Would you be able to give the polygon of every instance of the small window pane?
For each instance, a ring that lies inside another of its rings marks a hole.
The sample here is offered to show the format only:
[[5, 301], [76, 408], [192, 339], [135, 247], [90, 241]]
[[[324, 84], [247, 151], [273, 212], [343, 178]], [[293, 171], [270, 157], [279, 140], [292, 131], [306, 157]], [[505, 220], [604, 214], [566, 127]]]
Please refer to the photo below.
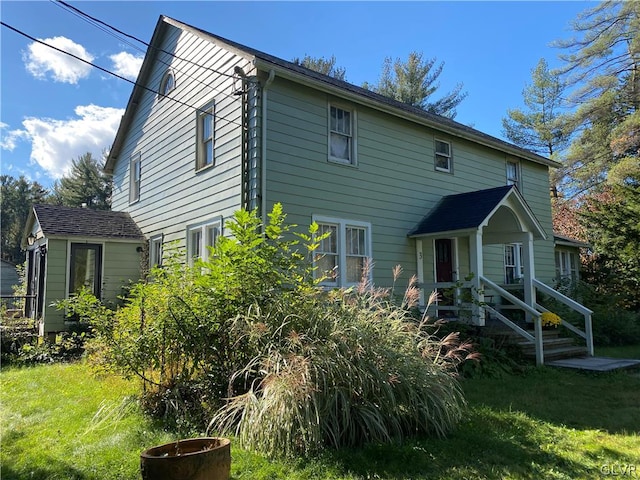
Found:
[[346, 281], [349, 283], [359, 283], [362, 279], [363, 271], [364, 267], [365, 257], [347, 257], [347, 264]]
[[450, 156], [450, 146], [448, 143], [441, 141], [436, 140], [436, 153], [442, 154], [446, 156]]
[[330, 153], [332, 157], [338, 158], [346, 160], [350, 160], [350, 138], [336, 133], [331, 133], [331, 140], [330, 144], [331, 148], [331, 152]]

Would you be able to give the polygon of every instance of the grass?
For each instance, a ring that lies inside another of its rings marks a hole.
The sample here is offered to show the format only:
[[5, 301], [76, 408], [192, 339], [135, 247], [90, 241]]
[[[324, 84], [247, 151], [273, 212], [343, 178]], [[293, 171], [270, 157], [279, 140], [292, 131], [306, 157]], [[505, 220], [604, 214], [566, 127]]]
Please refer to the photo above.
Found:
[[[273, 460], [258, 454], [232, 447], [232, 479], [350, 480], [381, 479], [589, 479], [602, 478], [601, 469], [609, 466], [634, 465], [640, 472], [640, 379], [636, 373], [594, 374], [544, 368], [531, 370], [522, 375], [491, 379], [467, 379], [462, 382], [470, 406], [458, 428], [447, 439], [424, 438], [390, 446], [372, 445], [365, 448], [326, 453], [313, 459]], [[139, 452], [150, 446], [169, 441], [175, 437], [143, 417], [133, 403], [122, 401], [135, 391], [135, 383], [109, 377], [93, 378], [85, 364], [75, 364], [3, 369], [0, 373], [1, 479], [138, 479]], [[104, 413], [93, 418], [100, 409]]]
[[609, 347], [595, 347], [595, 355], [597, 356], [618, 358], [635, 359], [640, 359], [640, 344], [636, 345], [615, 346]]

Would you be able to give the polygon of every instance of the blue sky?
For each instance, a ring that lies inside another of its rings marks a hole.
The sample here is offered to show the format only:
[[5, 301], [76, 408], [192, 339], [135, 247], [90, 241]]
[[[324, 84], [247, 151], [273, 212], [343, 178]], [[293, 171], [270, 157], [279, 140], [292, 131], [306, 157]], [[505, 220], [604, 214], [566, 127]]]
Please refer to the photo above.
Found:
[[[458, 108], [456, 120], [502, 139], [501, 120], [509, 109], [523, 106], [522, 90], [531, 79], [531, 72], [540, 58], [545, 58], [551, 67], [558, 66], [560, 50], [550, 46], [552, 41], [572, 37], [571, 24], [580, 12], [598, 5], [593, 2], [479, 2], [216, 2], [210, 1], [188, 2], [76, 2], [69, 0], [69, 4], [142, 40], [149, 41], [159, 16], [164, 14], [213, 33], [287, 60], [306, 55], [336, 57], [338, 65], [346, 68], [348, 81], [358, 85], [378, 81], [384, 57], [405, 58], [412, 50], [422, 51], [426, 58], [434, 57], [445, 64], [440, 80], [440, 92], [446, 93], [458, 83], [463, 83], [468, 96]], [[71, 161], [89, 150], [98, 157], [109, 148], [132, 89], [131, 84], [57, 54], [3, 27], [1, 33], [0, 149], [2, 174], [17, 176], [23, 175], [48, 187], [68, 169]], [[0, 8], [2, 21], [36, 38], [58, 46], [107, 69], [134, 79], [144, 54], [144, 46], [115, 37], [89, 24], [52, 1], [17, 2], [1, 1]]]

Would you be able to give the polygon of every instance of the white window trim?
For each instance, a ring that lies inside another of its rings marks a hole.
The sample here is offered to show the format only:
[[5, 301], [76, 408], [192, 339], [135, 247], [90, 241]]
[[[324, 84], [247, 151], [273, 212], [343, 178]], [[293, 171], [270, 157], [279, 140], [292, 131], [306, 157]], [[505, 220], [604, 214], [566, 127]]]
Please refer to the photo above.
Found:
[[[342, 104], [334, 102], [329, 102], [327, 108], [327, 155], [330, 162], [348, 166], [357, 166], [357, 110], [353, 107], [348, 107]], [[337, 157], [331, 155], [331, 108], [333, 107], [349, 112], [351, 117], [351, 133], [350, 137], [351, 141], [350, 155], [351, 159], [347, 160]]]
[[[158, 95], [160, 99], [161, 99], [176, 88], [176, 77], [174, 71], [170, 68], [166, 70], [161, 79], [158, 91]], [[173, 86], [169, 90], [165, 91], [170, 77], [173, 79]]]
[[[149, 267], [152, 268], [156, 266], [162, 266], [163, 254], [163, 235], [159, 234], [151, 237], [149, 241]], [[155, 254], [156, 250], [154, 246], [159, 245], [159, 254], [157, 259]]]
[[[207, 247], [207, 233], [209, 229], [214, 228], [218, 229], [218, 233], [216, 239], [223, 235], [223, 221], [222, 216], [220, 216], [211, 220], [188, 226], [186, 234], [187, 256], [189, 265], [194, 265], [194, 259], [197, 258], [207, 261], [209, 257], [209, 250]], [[201, 236], [200, 248], [198, 252], [194, 252], [194, 247], [192, 244], [192, 233], [196, 232], [199, 231]]]
[[[520, 161], [512, 159], [507, 159], [505, 165], [506, 185], [515, 185], [521, 192], [522, 183], [521, 168]], [[514, 179], [510, 177], [509, 172], [509, 168], [510, 164], [515, 166], [516, 178]]]
[[[215, 166], [216, 121], [215, 108], [215, 101], [210, 101], [201, 108], [196, 111], [196, 171], [200, 171], [206, 169], [211, 168]], [[212, 135], [211, 139], [213, 152], [212, 153], [212, 160], [210, 164], [206, 164], [206, 154], [204, 144], [203, 117], [207, 115], [212, 115]]]
[[[508, 281], [507, 268], [514, 268], [514, 283], [518, 283], [522, 279], [524, 275], [523, 268], [524, 270], [524, 265], [522, 257], [523, 253], [523, 245], [520, 243], [512, 243], [510, 244], [505, 244], [503, 251], [504, 275], [504, 280], [506, 284]], [[506, 262], [506, 252], [507, 248], [513, 248], [514, 254], [513, 253], [514, 260], [514, 264], [509, 266]]]
[[[337, 242], [338, 257], [337, 268], [337, 275], [335, 281], [328, 279], [321, 284], [328, 287], [347, 287], [359, 284], [359, 282], [346, 282], [347, 257], [346, 250], [346, 231], [347, 227], [364, 228], [366, 237], [365, 239], [366, 257], [371, 265], [373, 257], [372, 250], [372, 236], [371, 223], [367, 222], [317, 215], [312, 215], [312, 221], [318, 224], [336, 225], [337, 229], [337, 233], [338, 237]], [[373, 271], [370, 268], [368, 280], [372, 280]], [[324, 273], [315, 271], [314, 275], [320, 276]]]
[[[131, 204], [138, 202], [140, 200], [141, 188], [141, 177], [142, 173], [141, 164], [141, 153], [137, 153], [132, 155], [130, 161], [130, 169], [129, 202]], [[136, 165], [138, 165], [137, 170], [140, 175], [136, 184]]]
[[[450, 141], [439, 138], [434, 138], [434, 170], [445, 173], [453, 173], [453, 158], [452, 145]], [[436, 146], [436, 142], [446, 143], [449, 147], [449, 154], [446, 158], [448, 159], [448, 168], [442, 168], [437, 165], [437, 160], [438, 156], [444, 156], [443, 154], [438, 152]]]
[[556, 249], [555, 253], [556, 265], [556, 273], [558, 277], [557, 280], [569, 279], [573, 281], [578, 281], [580, 272], [579, 267], [579, 256], [576, 252], [566, 249]]

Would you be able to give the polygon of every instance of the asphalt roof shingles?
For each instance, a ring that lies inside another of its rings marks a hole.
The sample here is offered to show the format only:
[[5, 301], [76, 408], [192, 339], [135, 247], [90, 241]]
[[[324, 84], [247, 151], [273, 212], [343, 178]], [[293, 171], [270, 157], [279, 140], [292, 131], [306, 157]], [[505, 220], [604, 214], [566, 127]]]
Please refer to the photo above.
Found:
[[442, 198], [430, 212], [420, 221], [416, 227], [409, 232], [408, 236], [416, 236], [434, 233], [477, 228], [503, 199], [514, 186], [502, 186], [494, 188], [446, 196]]
[[143, 240], [144, 236], [129, 214], [125, 212], [107, 211], [100, 211], [87, 208], [78, 208], [54, 205], [38, 204], [33, 207], [41, 227], [45, 235], [111, 238], [122, 239]]

